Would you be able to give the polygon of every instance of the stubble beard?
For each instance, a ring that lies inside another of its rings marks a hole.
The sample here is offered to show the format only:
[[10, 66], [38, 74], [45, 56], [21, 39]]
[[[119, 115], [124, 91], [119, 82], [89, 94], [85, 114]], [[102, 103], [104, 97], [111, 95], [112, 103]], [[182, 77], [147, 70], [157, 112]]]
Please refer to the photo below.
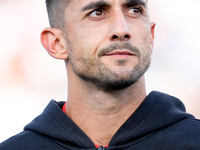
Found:
[[[144, 74], [148, 69], [150, 65], [151, 59], [151, 58], [150, 54], [145, 54], [147, 55], [143, 56], [139, 53], [139, 49], [135, 47], [132, 47], [131, 50], [137, 52], [138, 58], [138, 62], [132, 70], [121, 70], [122, 74], [114, 71], [110, 68], [109, 68], [104, 64], [98, 61], [97, 70], [95, 68], [94, 70], [95, 62], [93, 66], [91, 59], [87, 59], [81, 58], [75, 60], [73, 57], [69, 57], [69, 61], [73, 69], [77, 76], [83, 80], [88, 82], [99, 87], [100, 88], [106, 90], [121, 90], [126, 88], [132, 85], [138, 81]], [[123, 60], [118, 60], [118, 65], [122, 65], [122, 67], [124, 63], [127, 63]], [[77, 66], [76, 62], [80, 62]], [[96, 70], [96, 72], [92, 71]], [[103, 53], [102, 50], [101, 53]], [[110, 50], [105, 50], [108, 51]]]

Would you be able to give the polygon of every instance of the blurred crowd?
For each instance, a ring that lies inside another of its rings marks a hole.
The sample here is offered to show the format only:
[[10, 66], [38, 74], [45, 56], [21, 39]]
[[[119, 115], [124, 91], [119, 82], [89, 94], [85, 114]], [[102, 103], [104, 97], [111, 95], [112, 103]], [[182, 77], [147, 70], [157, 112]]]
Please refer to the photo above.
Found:
[[[0, 0], [0, 88], [0, 118], [1, 122], [0, 129], [0, 142], [13, 135], [23, 130], [24, 125], [28, 123], [41, 112], [51, 99], [59, 101], [66, 101], [67, 95], [67, 84], [65, 66], [63, 61], [54, 59], [49, 56], [40, 43], [40, 33], [42, 29], [49, 26], [48, 20], [45, 7], [45, 0]], [[184, 0], [170, 0], [166, 1], [156, 0], [149, 0], [150, 8], [151, 20], [157, 23], [156, 27], [154, 51], [152, 57], [152, 63], [150, 68], [146, 75], [147, 91], [158, 90], [180, 98], [184, 103], [188, 112], [200, 119], [200, 44], [199, 40], [200, 30], [200, 8], [200, 0], [192, 0], [188, 1]]]

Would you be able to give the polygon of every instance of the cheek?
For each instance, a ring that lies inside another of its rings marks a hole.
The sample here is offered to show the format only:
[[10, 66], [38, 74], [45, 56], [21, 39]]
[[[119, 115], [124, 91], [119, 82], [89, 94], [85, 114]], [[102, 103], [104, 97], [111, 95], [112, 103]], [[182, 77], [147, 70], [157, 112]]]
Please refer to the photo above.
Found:
[[[93, 44], [92, 40], [88, 38], [80, 32], [74, 31], [73, 33], [75, 34], [71, 35], [70, 36], [68, 40], [69, 41], [67, 45], [68, 45], [69, 48], [68, 49], [70, 63], [72, 64], [77, 71], [79, 70], [81, 71], [82, 69], [85, 73], [85, 71], [89, 71], [95, 68], [93, 67], [96, 66], [97, 66], [96, 57], [94, 52], [95, 50], [95, 44]], [[77, 33], [74, 33], [75, 32]], [[78, 35], [80, 36], [77, 36]]]
[[148, 27], [142, 26], [136, 30], [135, 31], [134, 33], [136, 34], [132, 34], [133, 44], [137, 46], [138, 46], [139, 50], [140, 48], [141, 53], [151, 53], [152, 49], [151, 35], [150, 30]]
[[91, 34], [90, 30], [88, 30], [84, 27], [74, 26], [70, 26], [72, 27], [69, 27], [67, 32], [68, 34], [68, 39], [71, 44], [74, 50], [75, 49], [81, 51], [82, 49], [83, 53], [88, 51], [90, 49], [90, 45], [92, 48], [92, 43], [94, 43], [94, 41], [93, 41], [95, 38], [95, 34]]

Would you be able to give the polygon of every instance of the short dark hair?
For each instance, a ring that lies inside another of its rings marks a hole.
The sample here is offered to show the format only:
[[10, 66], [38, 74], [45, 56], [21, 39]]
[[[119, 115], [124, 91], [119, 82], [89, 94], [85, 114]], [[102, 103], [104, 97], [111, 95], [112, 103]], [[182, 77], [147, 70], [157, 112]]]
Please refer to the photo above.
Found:
[[64, 28], [65, 24], [65, 10], [68, 5], [69, 4], [71, 0], [46, 0], [46, 6], [49, 19], [50, 26], [53, 28], [57, 28], [62, 30]]

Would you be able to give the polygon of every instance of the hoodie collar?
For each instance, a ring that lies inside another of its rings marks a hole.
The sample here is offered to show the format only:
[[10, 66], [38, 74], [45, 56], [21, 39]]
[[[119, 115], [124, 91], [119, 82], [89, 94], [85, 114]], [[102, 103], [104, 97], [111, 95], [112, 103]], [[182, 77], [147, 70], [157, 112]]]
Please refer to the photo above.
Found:
[[[192, 116], [185, 113], [185, 108], [181, 101], [175, 98], [165, 94], [158, 92], [154, 91], [149, 94], [143, 102], [138, 108], [122, 126], [117, 132], [114, 136], [109, 145], [109, 149], [119, 149], [119, 148], [123, 149], [132, 145], [146, 138], [158, 130], [177, 122], [183, 119]], [[59, 144], [67, 148], [72, 149], [83, 149], [81, 150], [97, 149], [93, 143], [85, 133], [61, 110], [65, 102], [57, 102], [52, 100], [45, 109], [42, 114], [35, 119], [29, 124], [25, 128], [25, 130], [31, 130], [38, 133], [42, 134], [51, 138]]]

